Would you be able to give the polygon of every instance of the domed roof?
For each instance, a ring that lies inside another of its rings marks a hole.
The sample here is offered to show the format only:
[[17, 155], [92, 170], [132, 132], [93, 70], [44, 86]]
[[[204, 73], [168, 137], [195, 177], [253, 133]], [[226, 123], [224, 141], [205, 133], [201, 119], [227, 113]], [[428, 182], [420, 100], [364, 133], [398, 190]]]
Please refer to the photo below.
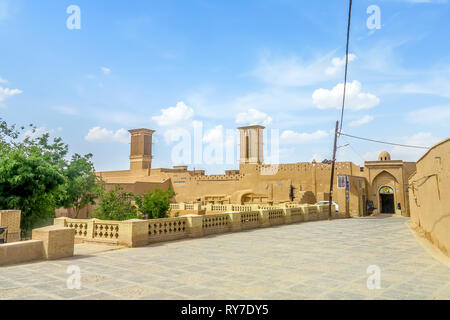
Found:
[[378, 159], [380, 160], [378, 161], [384, 161], [391, 160], [391, 158], [390, 154], [386, 151], [382, 151], [379, 155]]

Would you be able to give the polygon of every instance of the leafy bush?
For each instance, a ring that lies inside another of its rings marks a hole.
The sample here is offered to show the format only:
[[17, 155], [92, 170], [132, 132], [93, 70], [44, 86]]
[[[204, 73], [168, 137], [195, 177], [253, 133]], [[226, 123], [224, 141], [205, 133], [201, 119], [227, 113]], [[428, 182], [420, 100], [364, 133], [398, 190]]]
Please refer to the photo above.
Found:
[[122, 188], [118, 185], [115, 186], [115, 188], [105, 192], [105, 188], [103, 184], [101, 188], [100, 196], [97, 208], [95, 209], [95, 213], [91, 216], [103, 220], [115, 220], [120, 221], [137, 218], [142, 218], [140, 214], [138, 213], [136, 208], [132, 202], [134, 195], [128, 192], [124, 192]]

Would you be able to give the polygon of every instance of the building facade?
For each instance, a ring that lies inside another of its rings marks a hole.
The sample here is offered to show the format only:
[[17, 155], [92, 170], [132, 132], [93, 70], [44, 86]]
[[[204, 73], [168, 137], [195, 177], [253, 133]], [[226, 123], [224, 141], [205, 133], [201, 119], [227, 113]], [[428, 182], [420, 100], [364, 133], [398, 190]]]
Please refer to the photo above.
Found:
[[[175, 166], [171, 168], [151, 168], [152, 155], [151, 150], [153, 130], [143, 129], [130, 130], [131, 137], [130, 170], [98, 172], [98, 176], [110, 187], [119, 184], [127, 191], [141, 193], [157, 188], [165, 189], [172, 188], [176, 194], [174, 202], [209, 204], [250, 204], [261, 203], [274, 204], [286, 202], [303, 203], [312, 203], [329, 199], [331, 164], [314, 162], [310, 163], [301, 162], [297, 163], [269, 165], [263, 162], [263, 133], [264, 127], [260, 126], [239, 127], [240, 135], [240, 164], [238, 170], [227, 170], [223, 175], [207, 175], [204, 170], [189, 170], [188, 166]], [[333, 201], [337, 202], [341, 211], [345, 211], [354, 216], [363, 216], [368, 214], [367, 205], [371, 203], [375, 213], [390, 213], [409, 216], [409, 207], [407, 191], [408, 177], [415, 169], [415, 163], [398, 160], [391, 160], [388, 152], [382, 152], [376, 161], [368, 161], [361, 167], [351, 162], [337, 162], [335, 167], [334, 192]]]

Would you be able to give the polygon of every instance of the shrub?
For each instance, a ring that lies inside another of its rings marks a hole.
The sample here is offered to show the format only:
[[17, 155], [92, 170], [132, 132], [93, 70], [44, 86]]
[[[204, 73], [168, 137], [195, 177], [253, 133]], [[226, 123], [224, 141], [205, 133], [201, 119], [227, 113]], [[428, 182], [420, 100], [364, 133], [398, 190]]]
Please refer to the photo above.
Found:
[[170, 207], [171, 199], [176, 195], [172, 189], [164, 190], [160, 189], [156, 189], [150, 191], [145, 194], [141, 195], [135, 195], [135, 201], [138, 206], [139, 210], [144, 216], [145, 218], [150, 219], [165, 218], [169, 216]]
[[106, 192], [103, 184], [100, 194], [98, 205], [93, 216], [99, 219], [104, 220], [115, 220], [119, 221], [131, 219], [136, 218], [141, 218], [141, 215], [137, 211], [135, 206], [132, 202], [134, 195], [128, 192], [124, 192], [122, 188], [118, 185], [114, 186], [116, 187]]

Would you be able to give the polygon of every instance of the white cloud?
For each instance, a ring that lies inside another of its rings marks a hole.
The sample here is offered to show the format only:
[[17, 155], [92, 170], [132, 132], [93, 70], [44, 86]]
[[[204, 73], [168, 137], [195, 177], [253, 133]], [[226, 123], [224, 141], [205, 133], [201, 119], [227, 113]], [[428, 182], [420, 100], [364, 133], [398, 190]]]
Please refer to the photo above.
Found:
[[298, 112], [300, 110], [311, 108], [311, 94], [310, 89], [287, 88], [272, 87], [268, 86], [258, 90], [241, 93], [235, 96], [224, 95], [211, 88], [203, 89], [205, 88], [190, 92], [185, 98], [188, 105], [195, 105], [196, 112], [206, 118], [222, 121], [231, 117], [235, 117], [239, 113], [248, 111], [249, 109], [264, 110], [267, 112], [279, 112], [281, 106], [285, 112], [290, 111]]
[[238, 124], [259, 125], [268, 125], [272, 122], [272, 118], [270, 117], [265, 113], [252, 108], [253, 109], [250, 109], [246, 112], [239, 113], [236, 117], [236, 123]]
[[22, 93], [22, 91], [18, 89], [13, 89], [0, 87], [0, 107], [2, 103], [2, 102], [6, 100], [8, 98]]
[[[337, 57], [332, 58], [330, 63], [330, 59], [335, 51], [306, 61], [296, 57], [281, 58], [277, 59], [271, 58], [269, 53], [260, 60], [259, 64], [250, 74], [262, 81], [276, 87], [300, 87], [314, 84], [336, 77], [345, 64], [345, 55], [343, 58]], [[352, 53], [349, 56], [349, 62], [353, 61], [358, 57]]]
[[420, 81], [418, 82], [411, 82], [400, 86], [397, 84], [384, 85], [384, 91], [389, 94], [393, 93], [394, 94], [402, 93], [409, 94], [415, 94], [434, 95], [449, 98], [450, 96], [450, 83], [449, 85], [450, 78], [444, 74], [446, 72], [450, 72], [450, 70], [443, 71], [441, 75], [439, 71], [432, 70], [430, 75], [418, 72], [414, 77]]
[[191, 138], [191, 134], [189, 130], [185, 128], [175, 128], [173, 129], [169, 129], [164, 131], [163, 135], [165, 140], [167, 144], [171, 144], [178, 141], [181, 137], [185, 137], [188, 141]]
[[203, 138], [203, 142], [205, 143], [216, 144], [222, 144], [223, 142], [223, 132], [224, 130], [222, 125], [219, 125], [214, 128], [206, 132]]
[[270, 60], [266, 57], [261, 60], [258, 67], [251, 72], [252, 75], [264, 82], [277, 87], [296, 87], [314, 84], [324, 80], [325, 73], [324, 71], [327, 65], [328, 55], [309, 62], [301, 61], [296, 57], [286, 58], [275, 60], [274, 59]]
[[[342, 67], [345, 66], [346, 58], [345, 56], [341, 58], [337, 57], [333, 58], [331, 62], [331, 66], [326, 69], [325, 72], [328, 75], [332, 76], [337, 75], [340, 70], [341, 72]], [[349, 63], [355, 60], [356, 60], [357, 56], [354, 54], [349, 54], [348, 59]]]
[[102, 67], [100, 68], [102, 72], [106, 75], [109, 75], [111, 73], [111, 69], [106, 67]]
[[446, 124], [450, 123], [450, 105], [448, 106], [438, 106], [427, 108], [422, 109], [415, 111], [409, 113], [407, 117], [410, 121], [415, 123], [430, 124]]
[[314, 153], [310, 160], [310, 162], [316, 161], [314, 162], [321, 162], [325, 159], [327, 158], [322, 155], [324, 154], [320, 154]]
[[360, 126], [366, 124], [370, 122], [374, 119], [374, 117], [370, 115], [365, 115], [365, 116], [357, 120], [352, 121], [348, 124], [352, 127], [355, 127]]
[[[405, 144], [416, 146], [430, 147], [443, 139], [433, 136], [432, 133], [426, 132], [420, 132], [408, 137], [404, 137], [400, 139], [400, 143]], [[427, 151], [426, 149], [406, 148], [398, 146], [392, 147], [391, 153], [391, 159], [395, 160], [397, 159], [407, 161], [416, 161]]]
[[284, 130], [280, 137], [280, 141], [281, 143], [292, 144], [301, 144], [313, 142], [324, 138], [328, 137], [328, 133], [322, 130], [317, 130], [316, 132], [312, 133], [301, 133], [295, 132], [291, 130]]
[[32, 140], [42, 136], [47, 133], [51, 133], [44, 127], [40, 127], [33, 130], [31, 129], [24, 132], [23, 136], [24, 140], [25, 138], [29, 138]]
[[8, 82], [7, 80], [1, 77], [0, 78], [0, 83], [5, 84], [9, 83]]
[[178, 102], [175, 107], [170, 107], [166, 109], [161, 109], [161, 116], [153, 116], [152, 119], [157, 122], [158, 125], [162, 127], [167, 127], [174, 126], [188, 122], [191, 122], [192, 116], [193, 118], [194, 113], [193, 109], [189, 107], [183, 102]]
[[[378, 156], [382, 150], [388, 150], [391, 156], [391, 160], [417, 161], [422, 155], [426, 153], [427, 149], [409, 148], [397, 146], [390, 147], [386, 146], [378, 149], [378, 151], [371, 151], [364, 154], [363, 158], [367, 161], [378, 161]], [[443, 139], [433, 136], [432, 133], [426, 132], [419, 132], [419, 133], [409, 136], [402, 137], [394, 141], [397, 143], [415, 146], [430, 147]]]
[[118, 111], [103, 109], [98, 109], [91, 111], [96, 118], [102, 120], [100, 121], [105, 121], [128, 127], [133, 126], [145, 126], [148, 122], [148, 116], [135, 113], [136, 112], [126, 112]]
[[371, 151], [367, 152], [362, 156], [365, 161], [377, 161], [379, 154], [385, 149], [380, 149], [377, 151]]
[[[297, 111], [300, 109], [306, 109], [310, 107], [311, 103], [310, 93], [303, 90], [292, 90], [284, 88], [265, 88], [263, 90], [246, 94], [230, 101], [230, 105], [233, 106], [234, 110], [243, 111], [243, 110], [263, 108], [266, 110], [279, 111], [281, 105], [285, 111], [286, 110], [291, 109]], [[223, 110], [227, 112], [227, 109]]]
[[123, 128], [116, 131], [108, 130], [106, 128], [102, 128], [97, 126], [90, 129], [88, 133], [85, 137], [85, 140], [91, 142], [112, 142], [129, 143], [130, 139], [129, 138], [129, 133]]
[[[361, 92], [361, 83], [355, 80], [347, 84], [346, 93], [346, 109], [355, 110], [369, 109], [379, 104], [381, 100], [373, 94]], [[312, 98], [313, 98], [313, 103], [320, 109], [324, 109], [333, 108], [340, 109], [342, 105], [343, 90], [344, 84], [340, 83], [331, 90], [321, 88], [314, 91]]]

